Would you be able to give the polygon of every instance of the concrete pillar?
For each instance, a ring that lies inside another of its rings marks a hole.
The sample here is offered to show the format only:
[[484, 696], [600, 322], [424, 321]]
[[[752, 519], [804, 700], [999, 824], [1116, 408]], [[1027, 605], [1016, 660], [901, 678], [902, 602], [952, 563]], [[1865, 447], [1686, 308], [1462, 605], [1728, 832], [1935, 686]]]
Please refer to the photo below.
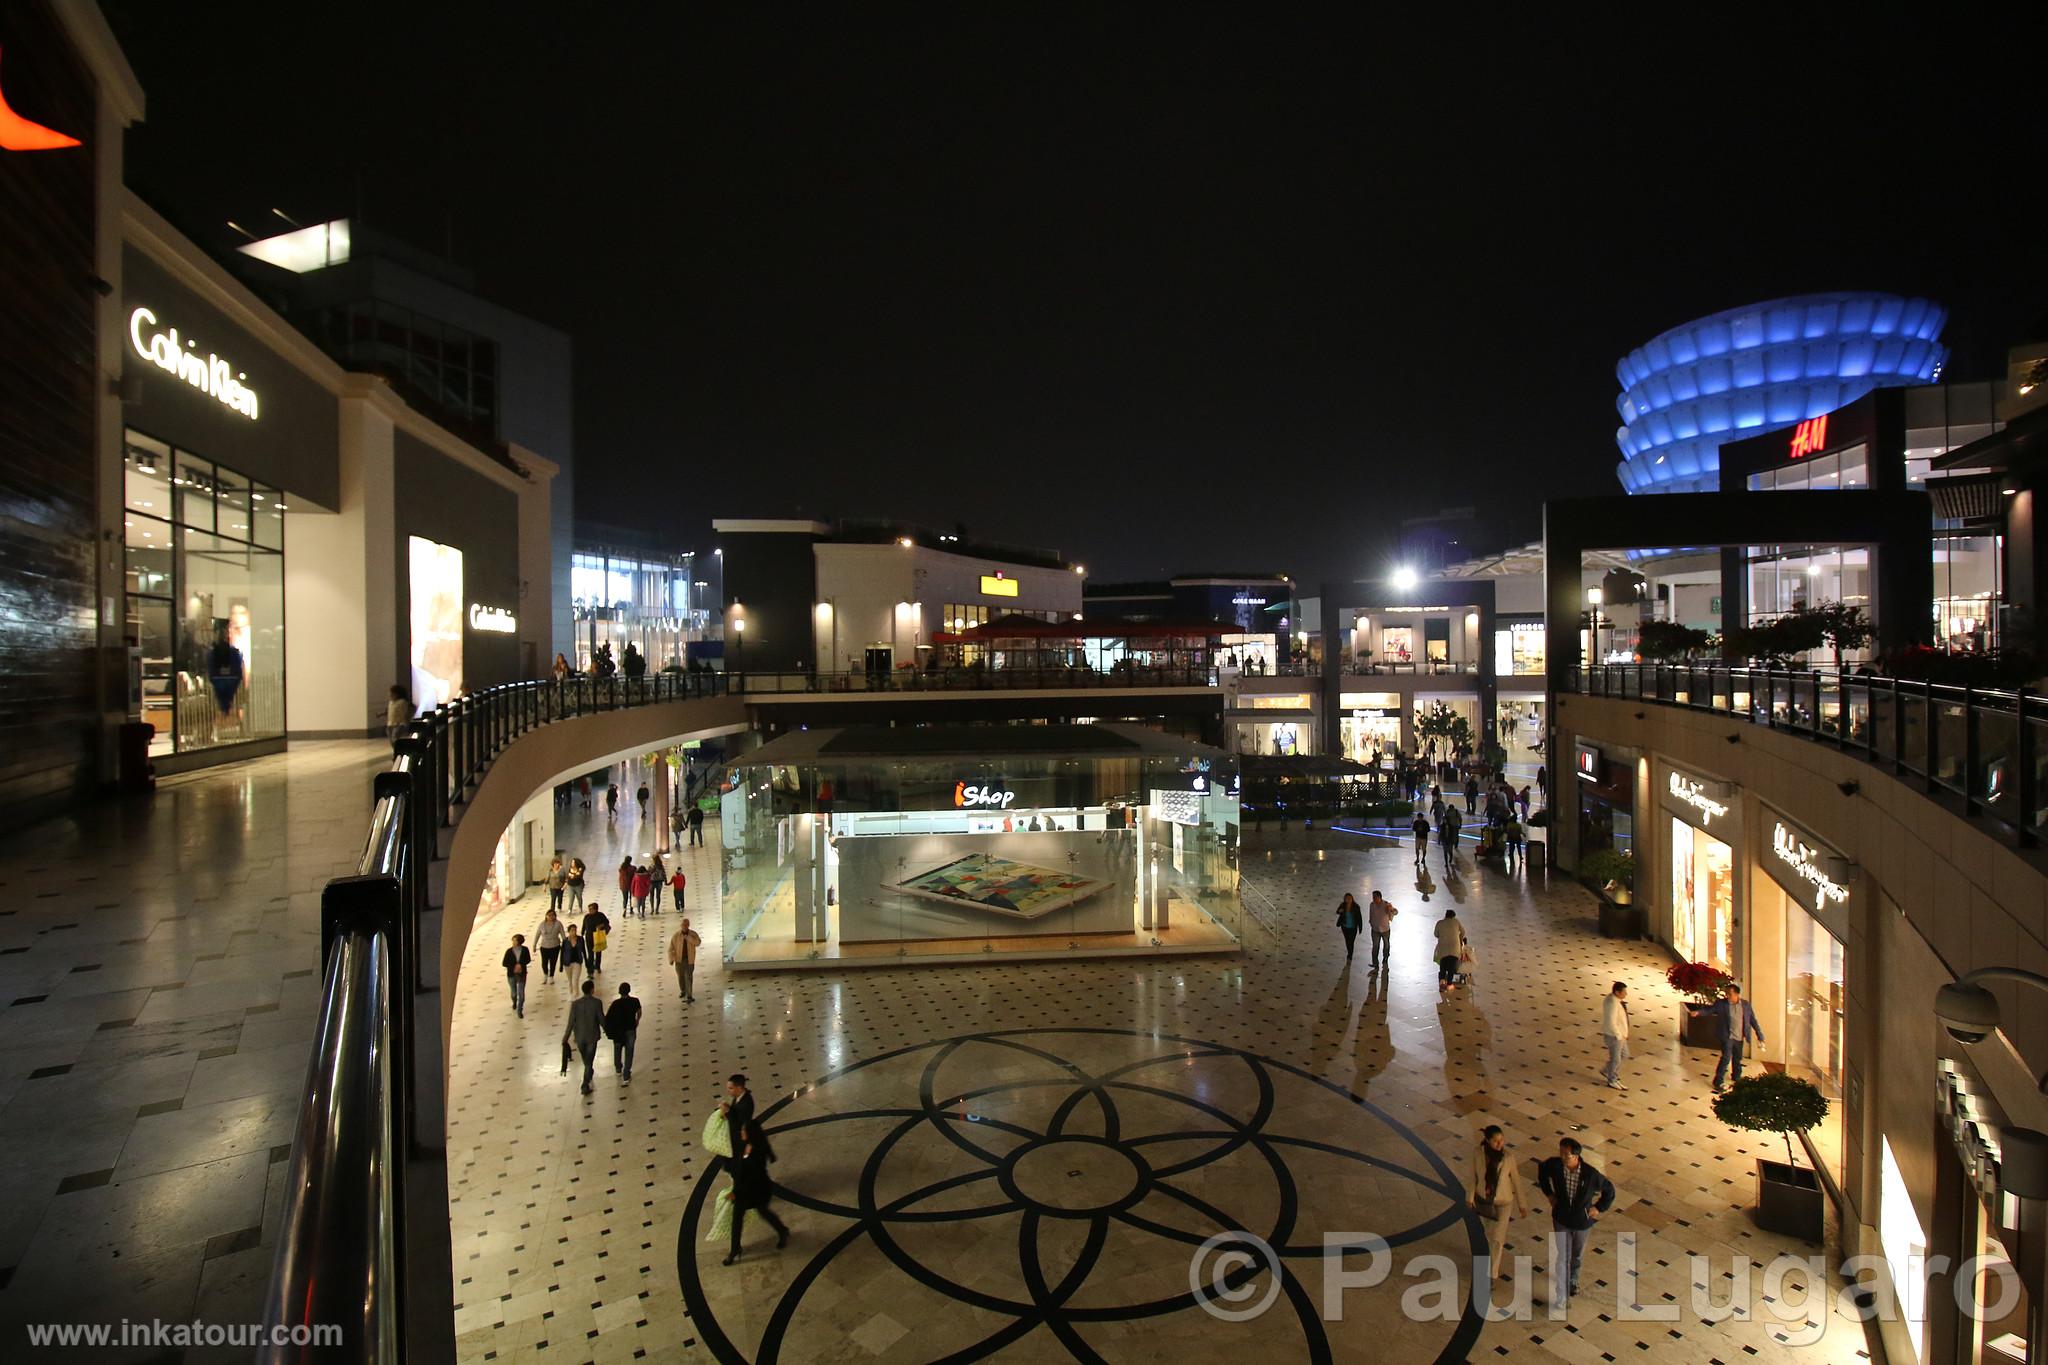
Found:
[[653, 795], [652, 808], [656, 829], [654, 850], [664, 853], [670, 851], [670, 791], [666, 751], [657, 754], [651, 769], [650, 783]]

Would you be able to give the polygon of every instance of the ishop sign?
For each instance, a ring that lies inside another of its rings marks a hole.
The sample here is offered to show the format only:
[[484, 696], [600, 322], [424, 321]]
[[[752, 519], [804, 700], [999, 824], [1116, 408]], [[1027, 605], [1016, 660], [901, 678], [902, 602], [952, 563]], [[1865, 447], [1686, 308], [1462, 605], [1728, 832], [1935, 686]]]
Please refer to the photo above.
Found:
[[258, 417], [258, 395], [244, 383], [248, 376], [212, 352], [200, 356], [195, 339], [181, 337], [176, 327], [158, 331], [159, 316], [148, 307], [137, 307], [132, 311], [128, 330], [132, 348], [139, 357], [253, 421]]
[[953, 796], [953, 805], [957, 808], [984, 808], [1007, 809], [1017, 798], [1013, 791], [994, 786], [972, 785], [957, 781]]

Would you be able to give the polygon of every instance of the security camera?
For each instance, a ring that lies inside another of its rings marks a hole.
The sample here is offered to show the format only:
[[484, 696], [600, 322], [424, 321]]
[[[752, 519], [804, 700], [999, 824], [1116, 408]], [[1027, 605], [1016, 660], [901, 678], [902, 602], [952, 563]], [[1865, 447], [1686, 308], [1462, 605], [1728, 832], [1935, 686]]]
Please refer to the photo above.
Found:
[[1942, 1025], [1956, 1042], [1967, 1045], [1979, 1043], [1998, 1028], [2000, 1012], [1996, 998], [1984, 987], [1951, 983], [1941, 987], [1937, 993], [1935, 1011]]

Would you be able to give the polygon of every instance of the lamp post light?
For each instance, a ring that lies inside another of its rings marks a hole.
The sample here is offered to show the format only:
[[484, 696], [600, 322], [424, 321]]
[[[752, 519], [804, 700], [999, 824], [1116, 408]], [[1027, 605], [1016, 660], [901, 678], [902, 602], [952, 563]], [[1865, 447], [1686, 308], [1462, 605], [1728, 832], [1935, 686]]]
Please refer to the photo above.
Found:
[[735, 652], [734, 665], [735, 671], [743, 672], [743, 649], [746, 620], [739, 604], [735, 603], [733, 625]]
[[1600, 608], [1603, 598], [1603, 590], [1598, 587], [1587, 588], [1587, 597], [1591, 607], [1592, 619], [1592, 631], [1591, 642], [1594, 665], [1603, 662], [1603, 656], [1600, 645], [1600, 633], [1601, 619]]

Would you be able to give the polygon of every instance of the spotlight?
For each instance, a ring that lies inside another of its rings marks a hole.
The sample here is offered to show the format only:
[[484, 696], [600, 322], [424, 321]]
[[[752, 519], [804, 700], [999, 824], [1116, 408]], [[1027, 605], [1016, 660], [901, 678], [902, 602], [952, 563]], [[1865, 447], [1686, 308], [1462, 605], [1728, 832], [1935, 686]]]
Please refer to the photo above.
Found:
[[1732, 745], [1741, 743], [1741, 736], [1737, 733], [1730, 733], [1725, 737], [1727, 742]]
[[1413, 589], [1419, 584], [1419, 574], [1412, 567], [1402, 566], [1395, 568], [1390, 577], [1391, 586], [1400, 591], [1408, 591]]
[[1855, 796], [1860, 790], [1860, 782], [1850, 779], [1838, 783], [1838, 788], [1844, 796]]

